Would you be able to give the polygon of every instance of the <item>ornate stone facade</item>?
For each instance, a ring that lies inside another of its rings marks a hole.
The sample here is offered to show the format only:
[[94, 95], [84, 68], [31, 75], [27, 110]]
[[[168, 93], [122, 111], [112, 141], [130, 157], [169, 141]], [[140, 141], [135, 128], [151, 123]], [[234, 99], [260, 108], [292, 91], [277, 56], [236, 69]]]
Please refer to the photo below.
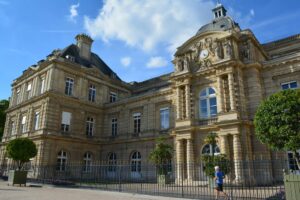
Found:
[[[143, 168], [148, 162], [149, 153], [154, 147], [155, 139], [161, 136], [167, 137], [169, 143], [173, 145], [176, 153], [172, 162], [176, 164], [176, 180], [194, 181], [203, 179], [198, 173], [202, 168], [193, 169], [194, 163], [201, 164], [200, 157], [203, 152], [204, 143], [203, 139], [212, 131], [218, 134], [218, 143], [221, 153], [227, 154], [230, 159], [235, 161], [233, 178], [242, 183], [246, 176], [240, 164], [240, 160], [270, 160], [286, 154], [271, 151], [256, 139], [253, 126], [253, 117], [260, 102], [269, 95], [282, 89], [283, 84], [295, 83], [300, 85], [300, 36], [298, 35], [261, 45], [250, 30], [241, 30], [236, 23], [223, 12], [210, 23], [200, 28], [196, 35], [191, 38], [178, 48], [174, 58], [174, 72], [142, 82], [127, 83], [122, 81], [98, 56], [90, 51], [92, 42], [91, 38], [83, 34], [76, 36], [77, 44], [69, 46], [62, 50], [56, 50], [36, 65], [30, 67], [12, 83], [12, 95], [8, 111], [3, 139], [1, 145], [0, 160], [2, 164], [10, 162], [5, 156], [5, 146], [9, 140], [19, 137], [29, 137], [38, 145], [38, 155], [31, 163], [43, 165], [57, 165], [64, 158], [69, 162], [75, 161], [98, 160], [123, 162], [142, 166], [131, 174], [137, 178], [147, 170]], [[270, 164], [269, 176], [280, 176], [272, 172], [277, 167]], [[257, 178], [250, 169], [248, 175], [253, 178]], [[226, 10], [222, 6], [213, 10], [216, 12], [220, 9]]]

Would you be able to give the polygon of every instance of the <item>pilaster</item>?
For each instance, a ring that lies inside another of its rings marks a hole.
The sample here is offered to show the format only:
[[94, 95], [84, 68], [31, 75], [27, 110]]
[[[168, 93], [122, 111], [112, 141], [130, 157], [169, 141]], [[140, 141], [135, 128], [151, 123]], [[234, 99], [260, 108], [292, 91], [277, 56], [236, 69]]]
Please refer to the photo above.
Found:
[[230, 102], [230, 110], [236, 110], [236, 104], [235, 99], [236, 101], [235, 95], [235, 91], [234, 82], [233, 73], [229, 73], [228, 76], [228, 84], [229, 88]]

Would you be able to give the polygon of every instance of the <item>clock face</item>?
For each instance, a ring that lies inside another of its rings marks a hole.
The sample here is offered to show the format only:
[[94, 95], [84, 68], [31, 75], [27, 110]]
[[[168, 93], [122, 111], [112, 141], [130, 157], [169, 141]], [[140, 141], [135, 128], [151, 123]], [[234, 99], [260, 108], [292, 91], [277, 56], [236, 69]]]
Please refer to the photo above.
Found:
[[204, 59], [208, 57], [209, 53], [207, 49], [203, 49], [200, 53], [199, 55], [200, 59]]

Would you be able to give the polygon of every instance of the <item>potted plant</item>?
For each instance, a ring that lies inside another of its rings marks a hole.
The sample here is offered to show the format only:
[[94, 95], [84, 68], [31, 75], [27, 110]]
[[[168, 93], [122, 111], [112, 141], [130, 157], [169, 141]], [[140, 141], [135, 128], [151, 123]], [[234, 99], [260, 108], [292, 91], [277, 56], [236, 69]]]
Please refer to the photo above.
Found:
[[210, 133], [204, 140], [205, 143], [208, 144], [212, 145], [212, 152], [210, 152], [210, 154], [201, 156], [201, 159], [204, 163], [204, 171], [205, 173], [208, 177], [208, 184], [209, 188], [214, 188], [215, 186], [214, 178], [215, 176], [215, 171], [214, 167], [217, 166], [219, 166], [222, 171], [225, 175], [229, 173], [230, 171], [230, 163], [225, 154], [221, 154], [215, 155], [215, 147], [217, 143], [217, 138], [219, 137], [215, 134], [217, 133]]
[[157, 170], [157, 180], [158, 184], [160, 184], [164, 185], [170, 183], [170, 178], [168, 174], [168, 170], [172, 157], [173, 151], [173, 147], [169, 144], [165, 143], [165, 138], [159, 138], [157, 141], [156, 145], [152, 152], [150, 152], [149, 159], [154, 163], [155, 163]]
[[25, 138], [19, 138], [12, 140], [7, 144], [6, 149], [7, 156], [15, 161], [17, 165], [17, 169], [15, 170], [11, 170], [9, 171], [8, 182], [10, 185], [18, 184], [22, 185], [22, 184], [26, 185], [27, 171], [23, 170], [23, 168], [24, 164], [30, 160], [31, 158], [35, 157], [37, 153], [37, 149], [35, 143], [30, 140], [31, 139]]

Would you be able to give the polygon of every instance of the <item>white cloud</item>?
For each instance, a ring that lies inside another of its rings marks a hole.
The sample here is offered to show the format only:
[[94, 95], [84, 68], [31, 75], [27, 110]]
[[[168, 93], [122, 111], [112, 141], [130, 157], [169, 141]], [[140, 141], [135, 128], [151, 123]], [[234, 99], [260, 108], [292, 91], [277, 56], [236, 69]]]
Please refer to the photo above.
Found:
[[146, 63], [147, 68], [161, 68], [167, 66], [168, 62], [165, 58], [157, 56], [158, 57], [151, 57], [147, 64]]
[[131, 63], [131, 58], [129, 57], [123, 57], [123, 59], [122, 57], [120, 61], [121, 63], [124, 67], [128, 67]]
[[250, 11], [250, 15], [253, 16], [255, 15], [255, 13], [254, 9], [251, 9]]
[[77, 10], [80, 4], [78, 2], [77, 4], [71, 5], [70, 8], [69, 12], [70, 12], [69, 16], [69, 20], [75, 23], [76, 23], [76, 18], [78, 15], [78, 10]]
[[249, 28], [250, 25], [252, 21], [255, 16], [255, 13], [254, 9], [250, 9], [248, 13], [246, 13], [246, 14], [239, 11], [235, 10], [231, 7], [229, 7], [228, 10], [229, 15], [232, 16], [233, 19], [237, 22], [243, 27]]
[[161, 1], [145, 0], [135, 1], [137, 0], [106, 0], [97, 17], [95, 18], [91, 18], [85, 15], [84, 24], [85, 28], [92, 37], [96, 38], [100, 38], [104, 41], [108, 42], [112, 40], [120, 40], [126, 43], [127, 45], [140, 48], [146, 51], [152, 51], [159, 45], [163, 45], [163, 48], [173, 52], [185, 41], [196, 33], [201, 26], [209, 22], [212, 18], [211, 10], [216, 4], [211, 0], [191, 0], [187, 3], [182, 0], [165, 0]]

